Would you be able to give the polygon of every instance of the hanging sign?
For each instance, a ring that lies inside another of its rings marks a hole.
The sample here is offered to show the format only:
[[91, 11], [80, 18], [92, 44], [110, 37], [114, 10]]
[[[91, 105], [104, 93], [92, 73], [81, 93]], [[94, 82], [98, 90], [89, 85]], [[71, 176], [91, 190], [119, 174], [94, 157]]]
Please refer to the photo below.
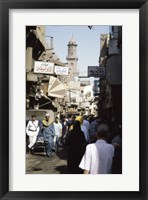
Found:
[[34, 73], [47, 74], [53, 74], [54, 72], [54, 63], [46, 62], [39, 61], [35, 61], [34, 68]]

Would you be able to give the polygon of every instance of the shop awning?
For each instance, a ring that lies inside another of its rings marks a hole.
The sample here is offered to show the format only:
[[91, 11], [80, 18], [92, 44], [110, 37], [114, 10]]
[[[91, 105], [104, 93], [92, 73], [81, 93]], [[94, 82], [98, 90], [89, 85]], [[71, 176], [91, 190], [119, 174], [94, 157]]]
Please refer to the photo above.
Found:
[[48, 96], [56, 97], [60, 98], [64, 98], [65, 94], [65, 89], [63, 83], [57, 78], [50, 76], [48, 91]]

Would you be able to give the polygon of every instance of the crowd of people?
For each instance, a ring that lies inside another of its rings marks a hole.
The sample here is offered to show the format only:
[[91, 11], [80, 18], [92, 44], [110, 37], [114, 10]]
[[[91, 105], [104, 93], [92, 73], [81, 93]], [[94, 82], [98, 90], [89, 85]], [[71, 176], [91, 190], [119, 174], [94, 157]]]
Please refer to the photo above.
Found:
[[69, 119], [65, 115], [61, 119], [57, 116], [54, 121], [50, 121], [50, 114], [46, 114], [41, 123], [37, 120], [35, 115], [33, 115], [31, 120], [27, 124], [26, 132], [29, 138], [28, 148], [31, 153], [35, 148], [36, 143], [37, 139], [42, 139], [45, 147], [46, 156], [50, 158], [56, 154], [59, 150], [59, 147], [64, 148], [67, 153], [67, 164], [68, 174], [121, 174], [122, 172], [122, 127], [121, 123], [115, 117], [108, 121], [92, 115], [88, 116], [85, 115], [81, 116], [76, 116], [72, 115]]

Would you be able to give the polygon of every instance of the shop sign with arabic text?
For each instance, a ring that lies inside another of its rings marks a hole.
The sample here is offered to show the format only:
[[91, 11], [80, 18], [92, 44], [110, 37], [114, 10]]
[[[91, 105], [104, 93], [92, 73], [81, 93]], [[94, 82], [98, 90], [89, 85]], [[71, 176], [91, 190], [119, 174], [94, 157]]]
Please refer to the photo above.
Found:
[[60, 75], [66, 75], [67, 77], [68, 73], [68, 67], [56, 66], [55, 67], [55, 74]]
[[88, 66], [88, 77], [100, 77], [101, 78], [105, 76], [105, 67], [95, 66]]
[[35, 61], [34, 68], [34, 73], [47, 74], [53, 74], [54, 72], [54, 63], [46, 62], [39, 61]]

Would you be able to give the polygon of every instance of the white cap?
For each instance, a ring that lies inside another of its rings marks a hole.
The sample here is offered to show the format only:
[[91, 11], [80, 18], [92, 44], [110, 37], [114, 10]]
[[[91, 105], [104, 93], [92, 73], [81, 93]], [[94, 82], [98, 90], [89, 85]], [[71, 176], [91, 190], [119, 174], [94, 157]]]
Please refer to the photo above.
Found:
[[48, 113], [46, 113], [45, 117], [50, 117], [50, 114]]

